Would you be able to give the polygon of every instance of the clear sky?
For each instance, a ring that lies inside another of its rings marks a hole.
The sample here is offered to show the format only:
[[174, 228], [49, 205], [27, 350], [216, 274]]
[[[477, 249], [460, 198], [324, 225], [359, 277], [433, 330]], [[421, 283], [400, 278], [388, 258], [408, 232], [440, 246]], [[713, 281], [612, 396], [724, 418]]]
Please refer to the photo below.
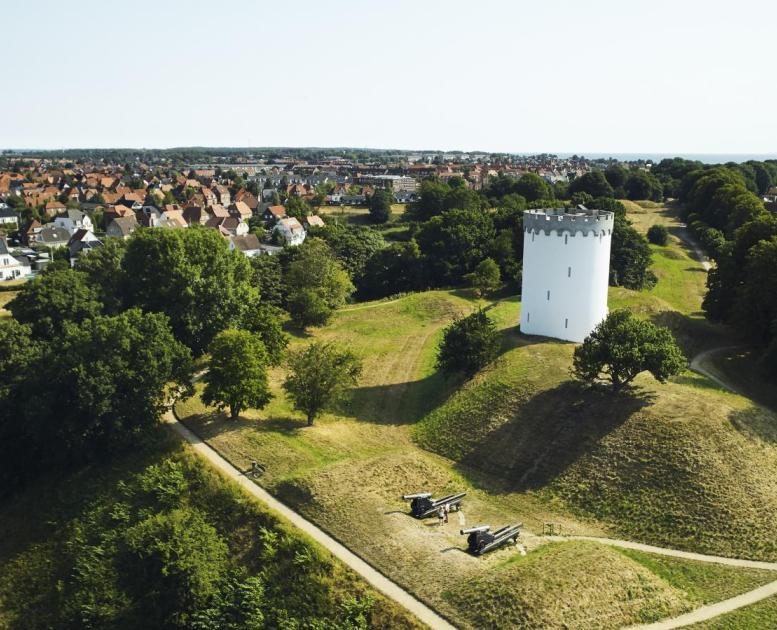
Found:
[[2, 11], [3, 89], [0, 98], [0, 148], [228, 146], [336, 146], [529, 152], [613, 152], [737, 153], [777, 152], [777, 81], [775, 76], [777, 3], [771, 0], [551, 0], [335, 0], [255, 1], [243, 0], [23, 1], [5, 2]]

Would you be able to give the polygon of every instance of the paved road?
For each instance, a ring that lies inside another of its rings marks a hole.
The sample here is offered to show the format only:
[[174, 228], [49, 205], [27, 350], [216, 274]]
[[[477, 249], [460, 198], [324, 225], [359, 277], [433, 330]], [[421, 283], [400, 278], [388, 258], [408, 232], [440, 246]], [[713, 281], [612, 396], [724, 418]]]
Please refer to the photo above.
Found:
[[336, 557], [360, 575], [381, 593], [403, 606], [420, 620], [432, 628], [444, 630], [455, 630], [455, 627], [430, 608], [360, 558], [340, 543], [303, 517], [289, 508], [251, 480], [175, 418], [172, 411], [168, 411], [162, 419], [170, 424], [172, 429], [186, 440], [197, 453], [242, 487], [257, 500], [286, 519], [328, 550]]

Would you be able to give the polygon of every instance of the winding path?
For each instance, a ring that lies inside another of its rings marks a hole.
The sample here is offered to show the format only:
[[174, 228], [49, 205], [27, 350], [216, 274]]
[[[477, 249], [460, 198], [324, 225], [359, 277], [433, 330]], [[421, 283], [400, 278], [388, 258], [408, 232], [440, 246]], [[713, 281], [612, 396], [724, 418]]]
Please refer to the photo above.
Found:
[[192, 449], [228, 477], [234, 481], [255, 499], [287, 520], [317, 542], [387, 597], [403, 606], [420, 620], [432, 628], [444, 630], [455, 630], [455, 627], [426, 605], [370, 565], [325, 532], [277, 499], [250, 479], [179, 421], [170, 409], [162, 419], [171, 425], [172, 429], [190, 444]]

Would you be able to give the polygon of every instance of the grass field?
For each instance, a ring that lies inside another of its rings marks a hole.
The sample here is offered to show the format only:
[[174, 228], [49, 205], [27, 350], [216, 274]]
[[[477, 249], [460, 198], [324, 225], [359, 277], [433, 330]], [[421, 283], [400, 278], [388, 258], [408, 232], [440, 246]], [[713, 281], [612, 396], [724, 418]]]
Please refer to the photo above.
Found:
[[[641, 377], [639, 397], [618, 399], [576, 389], [568, 380], [573, 345], [519, 336], [516, 329], [520, 305], [515, 297], [484, 303], [502, 333], [502, 353], [495, 363], [469, 383], [445, 379], [434, 370], [435, 348], [445, 323], [477, 306], [467, 292], [437, 291], [343, 309], [327, 327], [312, 331], [313, 338], [335, 339], [353, 348], [365, 361], [364, 378], [347, 402], [308, 429], [278, 391], [283, 371], [274, 370], [271, 381], [277, 397], [267, 408], [231, 421], [203, 406], [197, 397], [178, 405], [177, 412], [211, 444], [240, 467], [255, 459], [269, 467], [263, 484], [414, 593], [466, 627], [501, 627], [494, 619], [512, 619], [522, 627], [559, 627], [559, 600], [571, 627], [594, 627], [586, 609], [619, 624], [636, 623], [694, 607], [707, 600], [680, 580], [673, 584], [658, 569], [598, 546], [547, 551], [552, 562], [535, 555], [545, 542], [539, 534], [544, 523], [553, 522], [565, 533], [615, 534], [692, 549], [766, 557], [777, 554], [770, 523], [777, 517], [773, 479], [777, 476], [772, 417], [759, 414], [745, 399], [722, 392], [689, 372], [663, 388]], [[476, 560], [462, 553], [458, 516], [442, 529], [408, 518], [401, 493], [428, 489], [437, 492], [466, 490], [464, 524], [524, 522], [527, 530], [522, 540], [529, 552], [525, 558], [509, 548]], [[672, 313], [684, 321], [689, 317], [674, 310], [671, 302], [651, 294], [612, 289], [610, 307], [627, 306], [650, 318]], [[511, 585], [478, 607], [472, 581], [483, 579]], [[746, 577], [734, 579], [710, 573], [701, 589], [747, 589]], [[591, 591], [582, 588], [600, 562], [605, 575], [629, 575], [629, 580], [597, 581], [595, 606]], [[633, 605], [622, 606], [620, 584], [635, 597]]]
[[392, 216], [387, 224], [375, 224], [371, 221], [369, 209], [365, 207], [341, 206], [322, 206], [317, 210], [326, 223], [333, 221], [360, 226], [367, 226], [380, 231], [386, 240], [393, 241], [402, 241], [408, 239], [408, 225], [402, 221], [404, 215], [406, 211], [406, 204], [392, 204]]

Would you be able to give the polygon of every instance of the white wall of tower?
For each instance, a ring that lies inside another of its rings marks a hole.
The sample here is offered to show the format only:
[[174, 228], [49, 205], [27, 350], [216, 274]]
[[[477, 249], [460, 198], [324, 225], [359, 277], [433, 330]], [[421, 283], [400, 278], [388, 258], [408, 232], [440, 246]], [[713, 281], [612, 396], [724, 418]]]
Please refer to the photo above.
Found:
[[580, 343], [607, 315], [607, 304], [612, 218], [601, 222], [598, 228], [586, 231], [572, 231], [562, 228], [550, 229], [556, 218], [552, 217], [547, 229], [539, 230], [529, 227], [524, 228], [524, 242], [521, 316], [520, 331], [526, 334], [546, 336]]

